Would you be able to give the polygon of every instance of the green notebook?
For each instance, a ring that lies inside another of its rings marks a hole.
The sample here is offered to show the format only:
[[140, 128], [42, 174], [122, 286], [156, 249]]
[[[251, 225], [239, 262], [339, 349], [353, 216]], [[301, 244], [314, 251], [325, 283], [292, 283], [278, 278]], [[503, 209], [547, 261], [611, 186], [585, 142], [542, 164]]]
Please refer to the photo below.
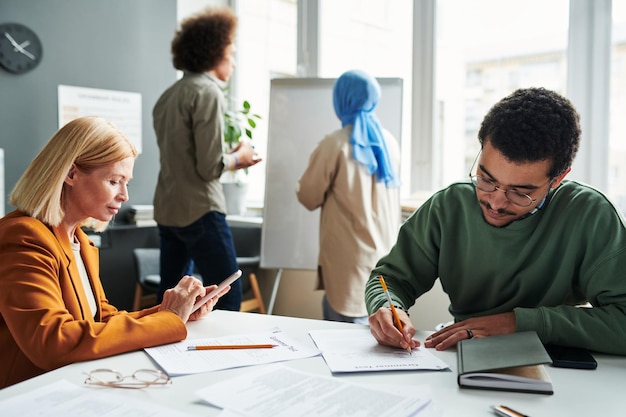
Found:
[[509, 334], [463, 340], [457, 344], [458, 374], [458, 383], [460, 387], [486, 389], [553, 394], [552, 384], [543, 364], [551, 364], [551, 360], [535, 331], [528, 331]]

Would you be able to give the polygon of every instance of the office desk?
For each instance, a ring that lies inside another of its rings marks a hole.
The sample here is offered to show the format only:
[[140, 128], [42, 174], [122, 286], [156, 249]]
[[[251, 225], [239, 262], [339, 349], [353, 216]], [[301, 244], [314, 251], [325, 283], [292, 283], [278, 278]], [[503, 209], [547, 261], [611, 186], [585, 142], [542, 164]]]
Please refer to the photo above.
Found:
[[[543, 395], [481, 390], [459, 389], [456, 380], [456, 351], [433, 352], [450, 366], [450, 371], [416, 371], [378, 372], [340, 375], [335, 377], [356, 382], [378, 384], [427, 385], [431, 387], [433, 400], [444, 416], [493, 416], [488, 406], [494, 404], [504, 404], [534, 417], [547, 416], [621, 415], [626, 401], [622, 398], [626, 373], [626, 358], [606, 355], [595, 355], [598, 363], [598, 369], [593, 371], [547, 368], [554, 385], [555, 394], [551, 396]], [[189, 338], [211, 337], [268, 330], [277, 326], [294, 338], [310, 345], [314, 345], [307, 332], [313, 329], [345, 328], [358, 325], [249, 313], [214, 311], [202, 320], [188, 324]], [[246, 373], [250, 368], [241, 368], [173, 378], [172, 386], [137, 390], [115, 389], [115, 393], [150, 401], [202, 416], [215, 416], [221, 411], [207, 405], [193, 394], [196, 390], [221, 380]], [[103, 359], [72, 364], [0, 391], [0, 400], [25, 392], [61, 379], [66, 379], [75, 384], [82, 385], [85, 377], [82, 373], [98, 368], [112, 368], [129, 375], [138, 368], [152, 368], [156, 366], [145, 352], [138, 351]], [[319, 375], [331, 375], [322, 356], [283, 363], [287, 366]], [[419, 332], [416, 337], [422, 342], [428, 332]]]

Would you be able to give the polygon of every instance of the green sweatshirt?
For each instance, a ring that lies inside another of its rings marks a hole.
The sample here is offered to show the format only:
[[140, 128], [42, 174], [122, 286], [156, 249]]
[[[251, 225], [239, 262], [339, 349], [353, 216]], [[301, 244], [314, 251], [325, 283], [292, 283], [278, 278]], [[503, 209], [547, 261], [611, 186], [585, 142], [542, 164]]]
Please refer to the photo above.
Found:
[[[457, 322], [472, 317], [514, 311], [518, 331], [535, 330], [543, 342], [582, 347], [607, 353], [626, 354], [626, 222], [620, 212], [603, 194], [588, 186], [572, 181], [565, 181], [555, 190], [551, 190], [542, 209], [533, 215], [502, 228], [493, 227], [485, 222], [473, 186], [469, 183], [456, 183], [436, 193], [403, 224], [396, 243], [389, 254], [380, 259], [368, 281], [364, 294], [369, 314], [388, 304], [376, 276], [383, 275], [395, 303], [405, 309], [410, 308], [419, 296], [430, 290], [438, 277], [450, 300], [449, 310]], [[574, 305], [589, 302], [594, 308], [581, 308]]]

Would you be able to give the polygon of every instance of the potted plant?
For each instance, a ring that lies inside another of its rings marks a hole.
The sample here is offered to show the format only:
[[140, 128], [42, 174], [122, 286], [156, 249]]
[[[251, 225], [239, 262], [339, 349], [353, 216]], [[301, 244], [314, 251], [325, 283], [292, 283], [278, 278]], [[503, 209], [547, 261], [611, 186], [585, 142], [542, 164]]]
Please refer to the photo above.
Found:
[[253, 130], [257, 127], [256, 120], [260, 120], [262, 116], [251, 112], [251, 104], [246, 100], [244, 100], [241, 108], [233, 110], [230, 109], [225, 112], [224, 117], [224, 140], [230, 149], [239, 144], [243, 132], [251, 141], [253, 137]]
[[[240, 107], [233, 106], [228, 94], [225, 95], [229, 100], [229, 107], [224, 115], [224, 141], [229, 149], [234, 149], [244, 138], [253, 139], [253, 132], [257, 125], [257, 121], [261, 119], [260, 115], [252, 112], [250, 102], [245, 99]], [[234, 214], [241, 215], [245, 214], [246, 206], [247, 182], [243, 179], [241, 171], [246, 175], [248, 174], [248, 168], [225, 172], [221, 179], [226, 201], [227, 210], [227, 214]]]

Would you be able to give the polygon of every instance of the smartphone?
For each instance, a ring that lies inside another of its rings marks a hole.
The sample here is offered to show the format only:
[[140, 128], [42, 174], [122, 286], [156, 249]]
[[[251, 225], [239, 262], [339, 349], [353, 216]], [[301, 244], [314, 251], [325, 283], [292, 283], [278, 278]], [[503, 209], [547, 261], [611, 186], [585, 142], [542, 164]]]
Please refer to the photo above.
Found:
[[217, 295], [221, 291], [226, 287], [230, 285], [235, 281], [240, 278], [242, 274], [242, 270], [237, 270], [237, 271], [219, 283], [217, 288], [208, 293], [203, 297], [196, 302], [192, 310], [192, 314], [210, 299]]
[[545, 345], [545, 348], [552, 360], [552, 366], [565, 368], [586, 369], [597, 369], [597, 363], [589, 351], [585, 349], [579, 348], [556, 345]]

